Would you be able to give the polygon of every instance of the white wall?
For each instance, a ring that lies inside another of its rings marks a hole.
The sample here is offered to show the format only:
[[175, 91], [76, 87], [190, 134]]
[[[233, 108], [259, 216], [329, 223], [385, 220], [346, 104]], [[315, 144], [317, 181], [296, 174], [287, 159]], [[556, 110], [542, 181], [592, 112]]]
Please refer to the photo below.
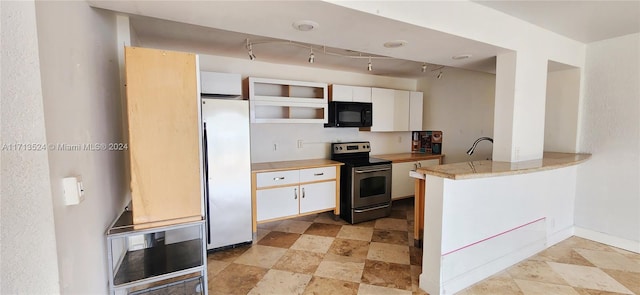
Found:
[[[640, 253], [640, 82], [640, 34], [634, 34], [588, 44], [585, 74], [584, 100], [581, 111], [581, 126], [579, 151], [593, 153], [592, 159], [579, 166], [575, 225], [594, 234], [593, 239], [599, 232], [605, 240], [609, 237], [627, 240], [621, 244], [631, 245]], [[612, 241], [600, 240], [606, 243]]]
[[[36, 3], [38, 31], [47, 140], [52, 144], [113, 143], [122, 142], [122, 114], [120, 98], [118, 57], [116, 46], [116, 18], [114, 14], [90, 8], [85, 1], [50, 2], [40, 1]], [[49, 151], [50, 177], [54, 211], [61, 291], [66, 294], [106, 294], [108, 286], [105, 230], [123, 209], [129, 186], [124, 180], [124, 152], [112, 151]], [[63, 205], [62, 177], [82, 175], [86, 199], [78, 205], [68, 206]]]
[[42, 91], [40, 84], [40, 67], [38, 55], [38, 44], [36, 28], [36, 14], [34, 1], [1, 1], [0, 6], [2, 24], [1, 37], [2, 82], [1, 87], [1, 132], [3, 148], [0, 154], [2, 181], [1, 197], [0, 266], [1, 271], [0, 284], [0, 294], [56, 294], [60, 292], [53, 211], [52, 206], [48, 156], [46, 150], [32, 151], [16, 148], [12, 151], [10, 146], [5, 149], [4, 145], [33, 143], [37, 148], [46, 143]]
[[495, 85], [495, 75], [452, 68], [445, 68], [441, 80], [432, 75], [418, 81], [418, 91], [424, 91], [423, 130], [442, 130], [444, 141], [443, 145], [444, 163], [462, 162], [472, 160], [484, 160], [491, 157], [493, 146], [490, 142], [486, 141], [479, 143], [473, 155], [469, 156], [465, 153], [477, 138], [485, 136], [492, 137], [493, 133]]
[[545, 112], [544, 145], [544, 151], [562, 152], [575, 153], [577, 145], [578, 120], [580, 91], [580, 68], [549, 72], [547, 76], [547, 82]]

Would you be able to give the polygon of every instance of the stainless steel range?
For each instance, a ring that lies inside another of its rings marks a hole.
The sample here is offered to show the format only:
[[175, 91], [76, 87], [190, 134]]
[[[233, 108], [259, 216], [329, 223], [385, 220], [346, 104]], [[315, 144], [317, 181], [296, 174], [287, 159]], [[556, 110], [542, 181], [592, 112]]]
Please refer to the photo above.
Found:
[[332, 149], [331, 159], [345, 163], [341, 169], [341, 181], [340, 185], [341, 189], [341, 218], [353, 224], [383, 217], [389, 216], [391, 212], [391, 176], [392, 168], [391, 161], [369, 157], [370, 149], [370, 142], [345, 142], [343, 143], [332, 143], [331, 151]]

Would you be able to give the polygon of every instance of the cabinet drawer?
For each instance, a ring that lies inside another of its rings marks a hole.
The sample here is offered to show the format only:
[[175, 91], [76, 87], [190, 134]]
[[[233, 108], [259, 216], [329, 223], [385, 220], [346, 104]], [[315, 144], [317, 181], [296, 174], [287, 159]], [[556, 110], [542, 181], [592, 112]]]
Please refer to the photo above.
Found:
[[324, 180], [335, 179], [336, 175], [336, 167], [333, 166], [329, 167], [316, 168], [308, 169], [304, 169], [300, 170], [300, 182], [308, 182], [319, 181]]
[[257, 173], [256, 178], [256, 183], [258, 188], [263, 187], [267, 187], [283, 185], [296, 184], [299, 182], [299, 170], [285, 170], [287, 171], [265, 172], [261, 173]]

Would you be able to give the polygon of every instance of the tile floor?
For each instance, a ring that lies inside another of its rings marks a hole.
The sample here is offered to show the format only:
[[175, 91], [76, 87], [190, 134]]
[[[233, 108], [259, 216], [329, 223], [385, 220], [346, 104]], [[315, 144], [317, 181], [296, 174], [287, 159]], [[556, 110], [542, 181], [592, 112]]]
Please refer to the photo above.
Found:
[[[335, 221], [329, 212], [258, 225], [258, 240], [252, 245], [208, 254], [208, 278], [209, 294], [276, 294], [280, 295], [297, 294], [427, 294], [418, 288], [418, 277], [421, 271], [422, 255], [421, 249], [413, 247], [413, 199], [394, 202], [391, 217], [352, 225], [341, 220]], [[461, 292], [458, 294], [576, 294], [581, 295], [640, 294], [640, 255], [579, 238], [573, 237], [540, 253]]]

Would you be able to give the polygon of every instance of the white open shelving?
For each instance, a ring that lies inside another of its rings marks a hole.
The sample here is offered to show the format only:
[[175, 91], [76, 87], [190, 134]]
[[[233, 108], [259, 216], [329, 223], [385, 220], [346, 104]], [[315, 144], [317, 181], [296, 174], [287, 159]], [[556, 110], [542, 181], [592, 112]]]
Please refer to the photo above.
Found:
[[272, 79], [264, 78], [249, 77], [247, 80], [250, 105], [250, 119], [252, 123], [328, 123], [328, 110], [327, 106], [328, 100], [328, 84], [322, 83]]

